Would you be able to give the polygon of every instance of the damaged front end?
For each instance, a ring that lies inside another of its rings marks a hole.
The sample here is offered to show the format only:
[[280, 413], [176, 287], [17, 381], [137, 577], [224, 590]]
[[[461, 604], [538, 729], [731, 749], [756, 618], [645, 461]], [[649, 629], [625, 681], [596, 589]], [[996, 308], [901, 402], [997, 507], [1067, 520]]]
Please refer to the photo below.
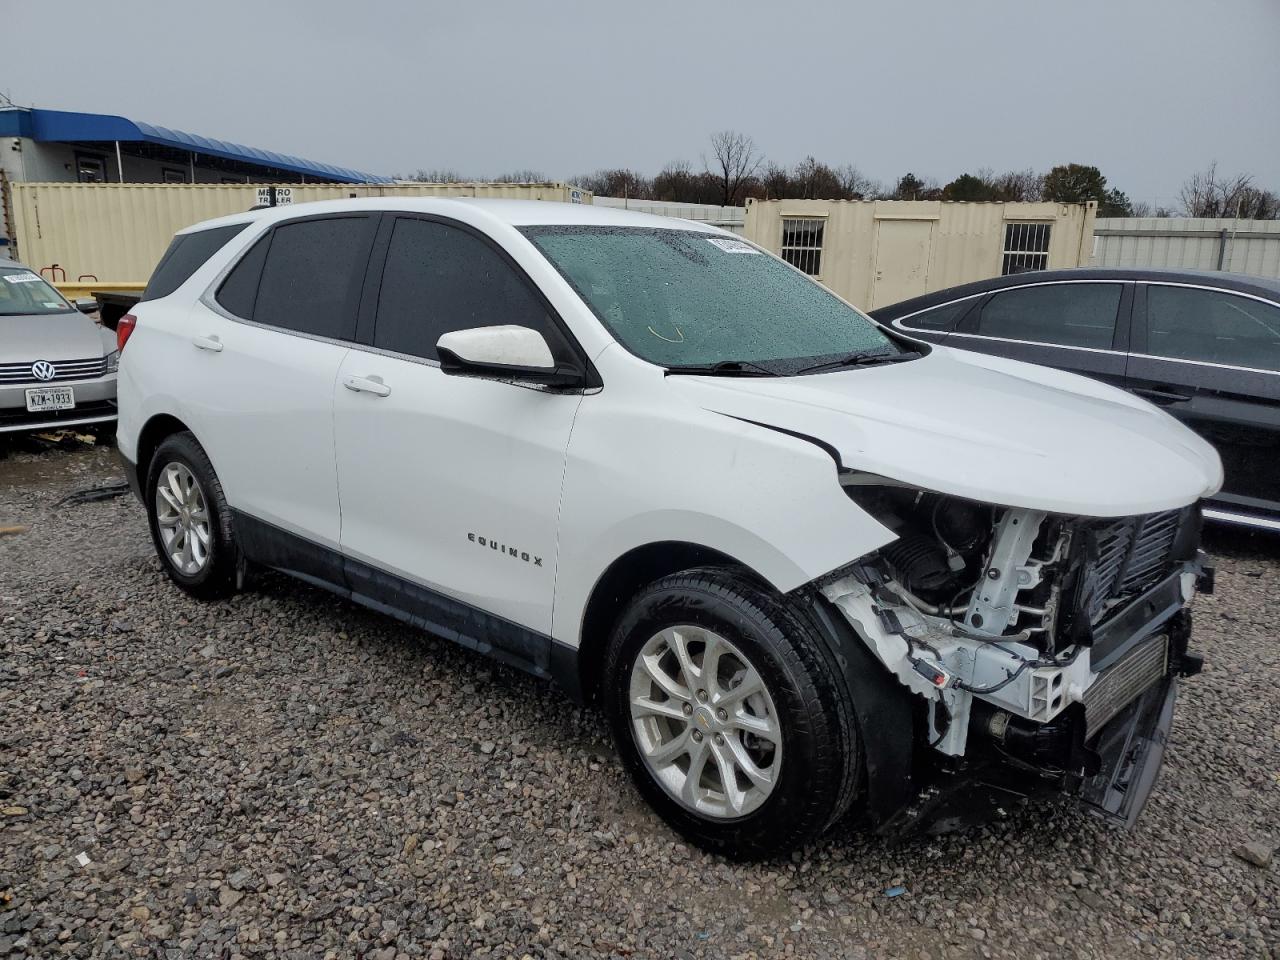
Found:
[[1179, 678], [1199, 672], [1201, 659], [1188, 651], [1191, 598], [1213, 582], [1198, 550], [1201, 517], [1197, 506], [1139, 516], [1103, 519], [1063, 516], [1030, 509], [996, 507], [901, 486], [878, 476], [849, 472], [841, 479], [851, 498], [898, 536], [819, 587], [878, 661], [913, 695], [916, 768], [901, 802], [879, 810], [879, 828], [891, 833], [923, 825], [942, 830], [1020, 797], [1048, 793], [1069, 794], [1103, 815], [1131, 825], [1143, 809], [1161, 764]]

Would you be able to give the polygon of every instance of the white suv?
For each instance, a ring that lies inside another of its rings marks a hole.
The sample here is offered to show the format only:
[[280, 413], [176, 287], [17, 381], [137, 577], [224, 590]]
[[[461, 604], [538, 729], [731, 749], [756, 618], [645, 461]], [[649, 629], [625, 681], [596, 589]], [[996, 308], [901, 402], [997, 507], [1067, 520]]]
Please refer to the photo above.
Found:
[[1145, 401], [1074, 375], [913, 341], [874, 322], [777, 257], [706, 225], [575, 204], [381, 198], [261, 210], [193, 226], [175, 241], [208, 256], [187, 258], [171, 293], [143, 303], [122, 323], [119, 444], [168, 575], [187, 592], [211, 600], [238, 589], [252, 564], [273, 567], [561, 684], [573, 696], [602, 704], [622, 758], [644, 796], [695, 843], [738, 857], [792, 850], [853, 810], [882, 832], [953, 820], [1015, 796], [1057, 790], [1125, 821], [1138, 816], [1159, 768], [1178, 676], [1196, 672], [1186, 607], [1208, 576], [1198, 561], [1199, 500], [1219, 487], [1222, 468], [1211, 446]]

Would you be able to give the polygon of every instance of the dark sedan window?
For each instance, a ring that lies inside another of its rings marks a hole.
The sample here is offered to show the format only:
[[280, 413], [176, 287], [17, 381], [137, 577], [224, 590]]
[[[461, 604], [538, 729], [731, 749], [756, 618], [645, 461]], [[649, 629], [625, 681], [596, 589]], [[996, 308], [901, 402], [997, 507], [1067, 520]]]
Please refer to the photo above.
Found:
[[899, 322], [903, 328], [944, 332], [952, 331], [961, 316], [974, 306], [975, 297], [930, 308], [903, 319]]
[[1280, 306], [1220, 291], [1152, 285], [1147, 289], [1148, 353], [1157, 356], [1280, 371]]
[[1060, 283], [1018, 288], [998, 292], [983, 306], [974, 332], [984, 336], [1072, 347], [1107, 349], [1112, 347], [1122, 287], [1120, 283]]

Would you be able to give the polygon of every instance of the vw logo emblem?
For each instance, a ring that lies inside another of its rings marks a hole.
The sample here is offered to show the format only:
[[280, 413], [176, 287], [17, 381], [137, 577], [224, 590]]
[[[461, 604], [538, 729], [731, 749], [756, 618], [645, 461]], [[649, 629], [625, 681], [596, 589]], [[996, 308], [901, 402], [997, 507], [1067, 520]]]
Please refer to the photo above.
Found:
[[52, 380], [56, 374], [56, 369], [54, 365], [47, 361], [42, 360], [34, 363], [31, 368], [31, 373], [37, 380], [44, 381]]

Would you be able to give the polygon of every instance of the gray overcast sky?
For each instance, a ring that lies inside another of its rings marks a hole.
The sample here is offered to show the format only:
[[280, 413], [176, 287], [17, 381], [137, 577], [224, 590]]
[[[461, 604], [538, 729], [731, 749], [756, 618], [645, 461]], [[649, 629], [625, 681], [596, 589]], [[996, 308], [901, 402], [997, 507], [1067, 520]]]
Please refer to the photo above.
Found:
[[673, 158], [699, 165], [711, 131], [730, 128], [749, 133], [769, 158], [789, 165], [810, 153], [831, 164], [853, 163], [873, 177], [890, 182], [907, 170], [945, 182], [967, 169], [1045, 169], [1063, 161], [1091, 163], [1134, 199], [1171, 203], [1186, 176], [1215, 159], [1224, 172], [1252, 172], [1259, 184], [1280, 191], [1280, 0], [942, 0], [800, 3], [795, 0], [651, 0], [635, 3], [474, 0], [447, 4], [336, 0], [194, 3], [189, 0], [60, 0], [53, 16], [46, 3], [0, 0], [0, 89], [20, 102], [51, 108], [106, 112], [378, 173], [449, 167], [477, 178], [529, 167], [557, 179], [608, 166], [630, 166], [652, 174]]

